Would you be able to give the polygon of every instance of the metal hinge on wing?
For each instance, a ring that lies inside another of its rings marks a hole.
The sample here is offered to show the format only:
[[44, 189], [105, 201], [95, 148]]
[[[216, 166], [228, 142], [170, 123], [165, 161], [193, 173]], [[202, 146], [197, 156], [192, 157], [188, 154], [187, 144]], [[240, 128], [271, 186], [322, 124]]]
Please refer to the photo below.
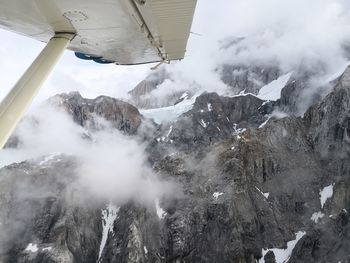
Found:
[[142, 24], [141, 25], [141, 32], [146, 33], [147, 35], [147, 37], [153, 47], [154, 46], [158, 50], [158, 54], [162, 61], [166, 61], [167, 60], [167, 56], [163, 54], [161, 49], [163, 48], [161, 41], [156, 41], [153, 36], [149, 28], [138, 7], [137, 8], [137, 4], [138, 4], [142, 5], [146, 3], [146, 0], [130, 0], [131, 3], [136, 15], [137, 15], [139, 20]]
[[146, 0], [133, 0], [136, 2], [141, 5], [144, 5], [146, 2]]
[[150, 32], [147, 36], [148, 39], [151, 45], [155, 47], [158, 51], [158, 55], [162, 60], [163, 61], [167, 61], [168, 59], [168, 58], [167, 54], [164, 54], [163, 51], [163, 45], [161, 39], [157, 38], [156, 40]]
[[151, 70], [155, 70], [159, 68], [159, 66], [161, 66], [163, 64], [170, 64], [170, 61], [168, 60], [163, 60], [157, 64], [153, 67], [151, 67]]
[[158, 49], [159, 53], [161, 53], [161, 49], [163, 48], [163, 45], [161, 40], [157, 40], [150, 34], [149, 33], [147, 37], [151, 44], [152, 45]]

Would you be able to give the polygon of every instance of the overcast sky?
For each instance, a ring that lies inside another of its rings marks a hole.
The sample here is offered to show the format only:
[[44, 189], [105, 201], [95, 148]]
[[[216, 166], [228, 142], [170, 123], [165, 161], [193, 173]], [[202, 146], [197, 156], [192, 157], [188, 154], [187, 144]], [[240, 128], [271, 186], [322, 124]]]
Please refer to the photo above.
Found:
[[[191, 35], [185, 61], [178, 63], [174, 63], [168, 68], [183, 77], [181, 83], [194, 81], [208, 89], [214, 89], [222, 84], [214, 72], [215, 64], [232, 61], [275, 60], [288, 70], [302, 61], [310, 61], [311, 66], [317, 61], [325, 61], [334, 70], [346, 60], [342, 51], [342, 47], [345, 42], [350, 42], [350, 5], [349, 0], [217, 0], [198, 0], [192, 31], [201, 35]], [[79, 90], [83, 96], [91, 98], [102, 94], [117, 97], [125, 97], [126, 93], [149, 74], [151, 65], [131, 66], [101, 65], [77, 59], [72, 52], [66, 51], [62, 59], [56, 67], [53, 73], [43, 87], [35, 102], [36, 104], [51, 95], [58, 93]], [[0, 30], [1, 43], [0, 48], [0, 99], [5, 95], [43, 48], [43, 44], [31, 39], [12, 33]], [[246, 37], [246, 51], [238, 57], [233, 49], [232, 53], [226, 52], [218, 52], [218, 41], [232, 36], [241, 37]]]

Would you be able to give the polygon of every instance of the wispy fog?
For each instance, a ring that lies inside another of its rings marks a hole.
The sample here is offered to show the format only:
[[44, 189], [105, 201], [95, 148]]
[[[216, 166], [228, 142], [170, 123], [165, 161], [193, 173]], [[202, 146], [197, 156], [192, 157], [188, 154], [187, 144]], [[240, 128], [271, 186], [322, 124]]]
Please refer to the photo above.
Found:
[[198, 1], [197, 9], [192, 31], [197, 34], [191, 34], [186, 56], [183, 61], [164, 67], [173, 75], [174, 82], [166, 83], [160, 87], [165, 93], [171, 91], [176, 87], [186, 87], [190, 89], [196, 82], [204, 90], [225, 93], [227, 89], [226, 85], [222, 83], [217, 68], [224, 64], [237, 65], [247, 65], [276, 66], [280, 68], [282, 73], [300, 69], [315, 73], [320, 81], [324, 81], [343, 69], [349, 60], [350, 26], [350, 2], [343, 0], [268, 0], [264, 1], [256, 0], [220, 0], [216, 1]]
[[[228, 87], [222, 82], [218, 69], [222, 64], [245, 64], [274, 65], [280, 67], [283, 73], [301, 68], [318, 73], [318, 79], [313, 81], [316, 87], [339, 74], [348, 62], [350, 35], [350, 2], [346, 0], [225, 0], [210, 1], [199, 0], [186, 56], [183, 61], [163, 65], [171, 76], [171, 80], [165, 81], [153, 95], [160, 98], [184, 90], [204, 90], [225, 93]], [[143, 200], [166, 192], [168, 186], [157, 179], [147, 164], [143, 146], [112, 129], [93, 134], [94, 144], [82, 136], [87, 131], [73, 123], [69, 116], [55, 109], [40, 108], [30, 118], [26, 118], [18, 128], [17, 133], [22, 143], [19, 149], [8, 149], [0, 151], [0, 167], [7, 164], [56, 152], [68, 153], [79, 157], [81, 164], [79, 170], [83, 184], [92, 194], [101, 195], [101, 190], [108, 195], [114, 195], [122, 200], [138, 196]], [[79, 61], [67, 54], [42, 92], [42, 97], [60, 91], [79, 90], [84, 91], [92, 97], [102, 93], [118, 97], [125, 96], [126, 88], [130, 89], [146, 76], [151, 66], [138, 67], [118, 67], [97, 65]], [[1, 67], [9, 66], [12, 71], [18, 72], [17, 63], [21, 72], [24, 68], [21, 58], [32, 59], [33, 51], [28, 56], [24, 55], [19, 43], [17, 47], [11, 44], [0, 49], [2, 59], [0, 63]], [[15, 78], [9, 80], [4, 77], [3, 83], [10, 84]], [[36, 45], [34, 54], [42, 47]], [[314, 90], [304, 93], [313, 95]], [[120, 74], [116, 76], [117, 69]], [[19, 52], [7, 52], [17, 50]]]
[[118, 130], [108, 127], [108, 123], [101, 120], [104, 130], [91, 133], [74, 123], [68, 114], [58, 109], [46, 105], [35, 111], [20, 124], [15, 134], [19, 139], [20, 143], [18, 149], [5, 149], [0, 152], [0, 167], [5, 165], [30, 159], [38, 159], [37, 164], [46, 157], [51, 155], [55, 159], [61, 154], [69, 155], [77, 159], [78, 165], [76, 170], [78, 177], [76, 186], [78, 191], [85, 195], [103, 199], [108, 199], [120, 204], [133, 200], [144, 203], [150, 203], [164, 195], [173, 195], [175, 190], [174, 184], [160, 180], [147, 163], [144, 146], [136, 138], [121, 134]]
[[[203, 90], [224, 92], [226, 88], [216, 70], [222, 63], [237, 64], [248, 64], [257, 63], [278, 65], [286, 72], [293, 68], [301, 66], [313, 70], [320, 71], [324, 75], [334, 73], [349, 60], [344, 52], [344, 46], [349, 46], [350, 40], [350, 2], [346, 0], [220, 0], [213, 1], [205, 0], [198, 0], [192, 31], [187, 49], [186, 58], [182, 61], [163, 66], [173, 75], [174, 83], [167, 83], [160, 88], [164, 90], [161, 95], [174, 88], [179, 90], [179, 86], [189, 89], [196, 83], [201, 86]], [[76, 59], [71, 51], [67, 51], [62, 60], [57, 66], [52, 76], [46, 83], [38, 97], [37, 102], [57, 93], [78, 90], [86, 97], [92, 98], [101, 94], [117, 97], [127, 97], [127, 91], [134, 87], [149, 74], [152, 65], [132, 66], [101, 65]], [[0, 98], [2, 98], [42, 48], [42, 43], [7, 32], [0, 31], [0, 37], [7, 40], [0, 46], [0, 68], [2, 75]], [[237, 45], [221, 49], [235, 38], [245, 38]]]

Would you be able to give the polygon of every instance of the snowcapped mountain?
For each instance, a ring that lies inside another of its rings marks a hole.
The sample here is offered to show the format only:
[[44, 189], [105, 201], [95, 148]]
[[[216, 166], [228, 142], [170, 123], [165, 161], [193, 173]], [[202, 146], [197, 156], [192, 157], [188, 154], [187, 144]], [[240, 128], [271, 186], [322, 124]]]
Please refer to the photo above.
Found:
[[[161, 66], [133, 88], [123, 100], [105, 96], [89, 99], [76, 92], [54, 95], [23, 120], [4, 150], [0, 150], [0, 262], [135, 263], [235, 262], [239, 263], [350, 262], [350, 115], [349, 18], [345, 1], [296, 0], [292, 1], [258, 1], [239, 0], [222, 3], [207, 1], [197, 13], [203, 16], [203, 34], [195, 25], [184, 61]], [[81, 78], [91, 87], [96, 84], [91, 67]], [[74, 80], [75, 71], [71, 69], [68, 75]], [[118, 82], [119, 89], [129, 79]]]
[[[237, 96], [250, 94], [267, 101], [272, 101], [279, 106], [279, 110], [288, 114], [299, 116], [303, 115], [310, 106], [324, 98], [332, 89], [336, 80], [345, 69], [348, 63], [341, 63], [336, 67], [329, 68], [326, 61], [319, 61], [303, 62], [302, 60], [295, 64], [286, 66], [281, 61], [275, 60], [270, 57], [262, 59], [255, 59], [250, 57], [246, 61], [242, 59], [249, 55], [252, 48], [259, 49], [259, 43], [254, 44], [250, 38], [228, 38], [221, 42], [208, 68], [203, 69], [203, 74], [207, 74], [211, 77], [203, 75], [203, 80], [210, 79], [210, 86], [204, 85], [203, 81], [199, 81], [197, 76], [190, 78], [185, 74], [181, 64], [177, 64], [163, 68], [152, 73], [129, 92], [130, 98], [130, 103], [143, 110], [145, 115], [149, 116], [153, 115], [157, 118], [164, 119], [161, 115], [169, 116], [170, 120], [189, 109], [188, 104], [192, 104], [197, 97], [204, 92], [215, 92], [222, 96]], [[345, 57], [349, 55], [345, 45], [343, 52]], [[190, 65], [192, 67], [197, 67], [201, 71], [201, 65]], [[309, 65], [317, 62], [317, 66]], [[222, 58], [226, 56], [232, 59]]]
[[[334, 87], [328, 95], [308, 109], [302, 117], [288, 116], [281, 118], [281, 105], [290, 106], [284, 95], [291, 85], [298, 87], [290, 74], [281, 76], [263, 86], [253, 94], [242, 93], [237, 95], [221, 96], [215, 93], [204, 93], [185, 99], [174, 106], [139, 111], [128, 103], [104, 96], [91, 100], [84, 99], [78, 93], [62, 94], [52, 98], [43, 106], [45, 110], [35, 114], [16, 133], [18, 143], [2, 152], [1, 160], [8, 154], [24, 151], [37, 136], [43, 137], [42, 123], [50, 116], [55, 117], [51, 129], [59, 129], [64, 123], [57, 114], [68, 116], [73, 126], [63, 125], [70, 133], [58, 133], [54, 140], [64, 139], [54, 148], [59, 152], [30, 159], [22, 156], [23, 161], [0, 168], [0, 261], [6, 262], [287, 262], [349, 262], [349, 211], [350, 164], [349, 159], [350, 67], [334, 83]], [[80, 143], [66, 150], [61, 144], [75, 134], [74, 141]], [[48, 104], [55, 109], [53, 113], [46, 109]], [[108, 136], [99, 134], [107, 130], [111, 132]], [[115, 136], [121, 140], [116, 143], [112, 141]], [[274, 91], [269, 98], [270, 89]]]

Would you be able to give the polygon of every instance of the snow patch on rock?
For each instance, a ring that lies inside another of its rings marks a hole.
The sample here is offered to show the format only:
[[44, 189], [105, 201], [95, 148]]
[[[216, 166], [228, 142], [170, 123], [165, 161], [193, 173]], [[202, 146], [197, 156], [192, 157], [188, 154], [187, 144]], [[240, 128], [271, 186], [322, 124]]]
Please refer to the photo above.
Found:
[[213, 196], [215, 199], [219, 199], [218, 198], [225, 193], [222, 192], [215, 192], [214, 194], [213, 192]]
[[58, 158], [57, 157], [63, 154], [58, 152], [57, 152], [53, 152], [55, 153], [52, 153], [44, 157], [44, 159], [40, 162], [39, 163], [40, 166], [42, 166], [46, 164], [51, 161], [56, 160], [54, 161], [59, 161], [62, 159]]
[[208, 127], [207, 126], [207, 125], [203, 119], [200, 120], [200, 125], [204, 128]]
[[29, 243], [25, 250], [26, 251], [28, 251], [32, 253], [36, 253], [39, 249], [37, 245], [38, 244]]
[[318, 223], [320, 219], [324, 217], [324, 214], [321, 212], [317, 212], [313, 213], [310, 219], [313, 221], [317, 224]]
[[183, 93], [179, 99], [180, 100], [187, 99], [189, 95], [186, 91], [185, 93]]
[[173, 129], [173, 126], [171, 125], [168, 132], [166, 137], [168, 138], [170, 135]]
[[182, 101], [176, 105], [167, 107], [153, 109], [143, 110], [139, 112], [147, 118], [152, 119], [158, 124], [160, 124], [164, 122], [169, 122], [174, 120], [184, 113], [187, 112], [193, 108], [193, 105], [198, 95], [188, 99], [187, 97]]
[[282, 89], [285, 87], [289, 80], [292, 75], [292, 71], [282, 76], [261, 88], [257, 96], [259, 98], [263, 100], [267, 100], [274, 101], [280, 99]]
[[103, 229], [102, 236], [99, 253], [98, 262], [99, 262], [109, 234], [113, 232], [113, 226], [114, 222], [117, 217], [120, 208], [110, 203], [110, 204], [107, 205], [106, 209], [102, 209], [102, 225]]
[[255, 187], [257, 191], [261, 194], [262, 194], [267, 200], [269, 196], [269, 193], [265, 193], [261, 191], [258, 187]]
[[288, 262], [292, 253], [294, 248], [298, 242], [306, 233], [307, 232], [301, 231], [300, 231], [296, 233], [296, 237], [294, 240], [287, 242], [287, 248], [285, 249], [274, 248], [272, 249], [263, 249], [262, 252], [262, 257], [259, 261], [259, 263], [265, 263], [264, 256], [270, 251], [272, 251], [274, 253], [276, 261], [276, 263], [284, 263]]
[[325, 203], [326, 203], [327, 200], [333, 196], [333, 188], [334, 184], [328, 186], [323, 188], [320, 192], [320, 198], [321, 208], [323, 208]]
[[265, 120], [267, 121], [265, 121], [258, 127], [259, 129], [264, 127], [268, 122], [271, 118], [273, 116], [267, 116], [269, 117]]
[[164, 219], [167, 214], [160, 206], [159, 201], [159, 199], [156, 199], [155, 203], [157, 215], [158, 215], [159, 219]]

